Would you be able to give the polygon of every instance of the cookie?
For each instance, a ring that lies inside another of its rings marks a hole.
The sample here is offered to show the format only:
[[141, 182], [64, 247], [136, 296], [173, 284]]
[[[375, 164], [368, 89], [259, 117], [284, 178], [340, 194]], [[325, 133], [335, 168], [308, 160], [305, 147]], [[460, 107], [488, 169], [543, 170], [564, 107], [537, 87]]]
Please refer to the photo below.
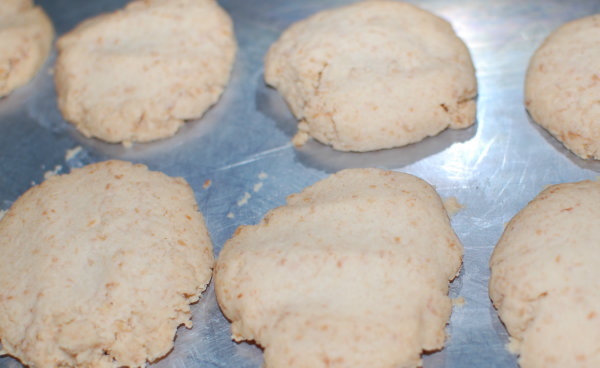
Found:
[[452, 229], [441, 199], [430, 185], [411, 175], [375, 169], [347, 169], [339, 172], [287, 198], [287, 205], [271, 210], [258, 225], [240, 227], [222, 249], [215, 268], [215, 289], [218, 302], [225, 316], [232, 322], [231, 329], [234, 341], [254, 341], [264, 348], [265, 367], [414, 367], [421, 364], [420, 352], [441, 349], [446, 339], [445, 328], [453, 306], [448, 295], [448, 281], [455, 277], [460, 268], [463, 248]]
[[489, 283], [489, 292], [499, 315], [511, 336], [511, 349], [520, 355], [519, 363], [522, 368], [539, 367], [600, 367], [600, 287], [597, 281], [600, 277], [600, 182], [584, 181], [551, 186], [542, 192], [510, 221], [496, 247], [490, 260], [491, 276]]
[[568, 149], [582, 158], [600, 159], [600, 99], [600, 14], [598, 14], [566, 23], [551, 33], [531, 58], [526, 74], [525, 85], [525, 105], [533, 120], [548, 131]]
[[406, 145], [436, 134], [447, 128], [466, 128], [474, 123], [476, 112], [475, 98], [477, 91], [475, 73], [468, 49], [445, 20], [409, 4], [393, 1], [367, 1], [318, 13], [289, 27], [270, 48], [265, 58], [265, 80], [282, 94], [299, 123], [298, 132], [293, 140], [296, 145], [303, 145], [309, 136], [340, 151], [369, 151]]
[[35, 75], [47, 58], [50, 51], [54, 34], [52, 23], [41, 7], [34, 5], [32, 0], [1, 0], [0, 5], [0, 97], [7, 95], [17, 88], [27, 83]]
[[118, 161], [108, 161], [76, 169], [66, 175], [54, 176], [23, 194], [0, 221], [0, 337], [3, 353], [12, 355], [30, 367], [119, 367], [123, 366], [140, 367], [167, 354], [172, 348], [177, 326], [191, 327], [190, 303], [196, 302], [211, 277], [213, 262], [212, 246], [202, 215], [198, 212], [193, 192], [185, 180], [150, 171], [144, 166]]
[[86, 20], [57, 41], [58, 55], [55, 73], [55, 80], [59, 107], [65, 119], [74, 124], [85, 137], [95, 137], [108, 142], [144, 142], [172, 136], [186, 120], [198, 118], [217, 101], [228, 81], [236, 50], [232, 21], [226, 12], [213, 0], [140, 0], [131, 3], [121, 10]]

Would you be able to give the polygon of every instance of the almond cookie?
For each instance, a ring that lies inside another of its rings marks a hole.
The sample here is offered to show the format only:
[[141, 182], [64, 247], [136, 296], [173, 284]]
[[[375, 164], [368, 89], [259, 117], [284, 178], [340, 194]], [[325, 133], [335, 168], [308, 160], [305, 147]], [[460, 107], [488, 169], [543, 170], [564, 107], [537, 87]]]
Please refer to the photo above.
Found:
[[54, 176], [23, 194], [0, 221], [0, 338], [4, 354], [10, 354], [30, 367], [140, 367], [167, 354], [172, 348], [177, 326], [191, 327], [190, 303], [196, 302], [210, 279], [213, 262], [212, 246], [202, 215], [198, 212], [193, 192], [185, 180], [150, 171], [144, 166], [118, 161], [108, 161], [76, 169], [66, 175]]
[[151, 141], [173, 135], [185, 120], [198, 118], [217, 101], [228, 81], [236, 50], [236, 46], [231, 19], [214, 0], [143, 0], [131, 2], [125, 9], [86, 20], [56, 42], [59, 53], [56, 65], [55, 78], [59, 107], [65, 119], [74, 124], [83, 135], [111, 142]]
[[525, 104], [534, 121], [546, 129], [567, 148], [580, 157], [600, 159], [600, 87], [600, 15], [594, 15], [567, 23], [551, 33], [531, 58], [525, 81]]
[[47, 58], [50, 51], [54, 33], [52, 23], [41, 7], [34, 5], [32, 0], [1, 0], [0, 5], [0, 96], [6, 96], [15, 89], [27, 83], [37, 72]]
[[448, 22], [430, 13], [408, 4], [394, 1], [368, 1], [318, 13], [289, 27], [271, 47], [265, 58], [265, 80], [282, 94], [299, 123], [294, 143], [301, 146], [309, 136], [340, 151], [369, 151], [406, 145], [436, 134], [447, 128], [466, 128], [474, 123], [476, 110], [475, 98], [477, 91], [474, 69], [468, 49], [456, 35]]
[[511, 350], [520, 355], [519, 362], [522, 368], [543, 367], [600, 367], [600, 359], [600, 254], [600, 183], [588, 181], [555, 185], [543, 191], [510, 221], [496, 247], [490, 260], [491, 276], [489, 283], [489, 293], [500, 316], [511, 336]]
[[445, 328], [453, 306], [448, 295], [448, 281], [455, 277], [461, 265], [462, 245], [452, 229], [446, 212], [438, 195], [430, 185], [411, 175], [375, 169], [350, 169], [341, 171], [288, 198], [287, 205], [271, 210], [257, 226], [241, 226], [220, 253], [215, 270], [215, 288], [217, 299], [226, 317], [230, 320], [233, 339], [254, 341], [264, 348], [265, 367], [390, 367], [415, 367], [421, 364], [420, 352], [441, 349], [446, 339]]

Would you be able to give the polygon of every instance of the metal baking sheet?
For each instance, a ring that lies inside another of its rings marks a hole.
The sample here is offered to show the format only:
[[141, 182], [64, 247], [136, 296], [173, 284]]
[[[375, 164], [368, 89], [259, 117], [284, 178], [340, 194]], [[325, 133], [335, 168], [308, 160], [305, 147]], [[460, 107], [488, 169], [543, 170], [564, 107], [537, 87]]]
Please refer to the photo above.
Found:
[[[278, 93], [264, 85], [262, 59], [268, 47], [289, 24], [323, 9], [350, 3], [343, 0], [219, 0], [234, 20], [239, 49], [230, 83], [221, 99], [202, 119], [188, 123], [172, 138], [148, 144], [135, 144], [130, 148], [85, 138], [63, 120], [57, 108], [52, 76], [55, 50], [36, 79], [0, 101], [0, 210], [7, 210], [18, 196], [50, 172], [64, 173], [75, 167], [111, 158], [140, 162], [173, 176], [182, 176], [193, 186], [200, 209], [204, 214], [217, 253], [239, 225], [257, 223], [268, 210], [284, 203], [285, 197], [343, 168], [356, 167], [378, 167], [412, 173], [433, 184], [443, 198], [454, 196], [466, 207], [452, 218], [452, 225], [466, 248], [461, 274], [451, 285], [450, 296], [464, 296], [465, 306], [455, 307], [447, 328], [449, 338], [443, 350], [424, 356], [424, 367], [517, 367], [516, 358], [504, 349], [509, 338], [487, 296], [488, 260], [506, 222], [548, 184], [597, 178], [600, 166], [599, 162], [580, 160], [530, 120], [522, 104], [524, 75], [530, 56], [548, 34], [564, 22], [600, 11], [598, 0], [508, 0], [488, 1], [466, 0], [425, 0], [412, 2], [449, 20], [470, 49], [477, 72], [479, 90], [477, 124], [466, 130], [448, 131], [407, 147], [369, 153], [341, 153], [313, 141], [298, 150], [289, 142], [296, 129], [296, 122]], [[253, 344], [231, 342], [228, 323], [219, 311], [212, 286], [193, 308], [194, 327], [190, 330], [179, 328], [173, 352], [153, 366], [161, 367], [261, 367], [262, 351]], [[84, 18], [125, 6], [126, 0], [37, 0], [52, 18], [58, 35], [64, 34]], [[0, 368], [21, 366], [15, 359], [5, 357], [0, 359]], [[203, 187], [207, 179], [213, 183], [207, 188]], [[257, 183], [263, 183], [259, 191], [254, 190]], [[251, 196], [243, 205], [246, 192]], [[80, 151], [66, 152], [80, 146]]]

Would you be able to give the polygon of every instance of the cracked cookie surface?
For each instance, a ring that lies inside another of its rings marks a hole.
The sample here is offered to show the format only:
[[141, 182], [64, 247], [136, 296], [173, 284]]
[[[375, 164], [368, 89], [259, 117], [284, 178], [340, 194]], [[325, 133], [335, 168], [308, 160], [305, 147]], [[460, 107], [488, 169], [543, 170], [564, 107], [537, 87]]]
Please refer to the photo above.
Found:
[[259, 225], [240, 227], [221, 251], [215, 269], [215, 292], [221, 309], [232, 323], [231, 329], [234, 340], [254, 341], [263, 347], [265, 367], [338, 367], [403, 368], [420, 366], [421, 352], [442, 349], [446, 338], [445, 327], [451, 312], [452, 304], [448, 295], [448, 281], [455, 277], [460, 267], [463, 248], [451, 227], [446, 211], [437, 193], [429, 184], [411, 175], [375, 169], [351, 169], [341, 171], [289, 197], [286, 205], [270, 211]]
[[158, 359], [171, 351], [177, 327], [181, 325], [191, 327], [190, 303], [196, 302], [211, 277], [214, 262], [211, 243], [202, 215], [198, 212], [193, 192], [185, 180], [150, 171], [145, 166], [119, 161], [108, 161], [74, 169], [70, 174], [53, 176], [22, 195], [0, 221], [0, 337], [3, 353], [12, 355], [29, 367], [144, 367], [146, 362]]
[[600, 278], [600, 182], [585, 181], [551, 186], [544, 190], [509, 222], [491, 257], [490, 263], [491, 275], [489, 283], [489, 293], [501, 319], [511, 336], [510, 350], [520, 355], [519, 362], [521, 368], [600, 367], [600, 287], [597, 282]]
[[525, 83], [525, 104], [534, 121], [547, 130], [567, 148], [580, 157], [600, 159], [600, 13], [566, 23], [551, 33], [531, 58], [527, 71]]
[[55, 69], [55, 78], [59, 107], [65, 119], [75, 125], [79, 131], [87, 137], [95, 137], [110, 142], [149, 141], [172, 136], [186, 120], [198, 118], [217, 101], [228, 81], [236, 50], [232, 21], [214, 0], [142, 0], [132, 2], [123, 9], [110, 14], [104, 14], [85, 21], [57, 41], [59, 53]]
[[50, 51], [54, 34], [52, 23], [41, 7], [34, 5], [32, 0], [1, 0], [0, 5], [0, 96], [6, 96], [15, 89], [27, 83], [37, 72], [47, 58]]
[[422, 140], [447, 128], [466, 128], [475, 122], [477, 88], [474, 70], [468, 49], [456, 35], [448, 22], [415, 6], [395, 1], [367, 1], [335, 9], [323, 11], [290, 26], [270, 48], [265, 58], [265, 80], [282, 94], [299, 123], [294, 142], [301, 146], [309, 136], [338, 150], [347, 151], [367, 151], [402, 146]]

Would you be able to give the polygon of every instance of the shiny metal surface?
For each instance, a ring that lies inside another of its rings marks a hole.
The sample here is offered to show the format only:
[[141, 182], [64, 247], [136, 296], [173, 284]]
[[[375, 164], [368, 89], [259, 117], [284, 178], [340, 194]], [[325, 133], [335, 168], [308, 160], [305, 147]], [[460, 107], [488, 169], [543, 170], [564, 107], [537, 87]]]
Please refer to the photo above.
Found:
[[[15, 199], [34, 183], [40, 183], [47, 171], [67, 172], [72, 168], [110, 158], [140, 162], [173, 176], [183, 176], [194, 188], [199, 207], [204, 214], [217, 254], [238, 225], [257, 223], [269, 209], [284, 203], [285, 197], [342, 168], [355, 167], [381, 167], [415, 174], [435, 185], [442, 198], [454, 196], [466, 207], [452, 218], [452, 223], [465, 248], [463, 270], [451, 286], [450, 296], [464, 296], [466, 305], [454, 308], [448, 328], [449, 338], [443, 350], [424, 356], [424, 367], [517, 367], [516, 358], [506, 351], [507, 335], [487, 295], [488, 260], [506, 222], [546, 185], [598, 177], [600, 163], [578, 159], [529, 119], [523, 105], [523, 80], [529, 57], [550, 31], [564, 22], [600, 11], [598, 0], [565, 1], [559, 0], [510, 0], [488, 1], [466, 0], [425, 0], [412, 2], [449, 20], [471, 50], [477, 73], [479, 88], [477, 125], [462, 131], [449, 131], [404, 148], [368, 153], [341, 153], [312, 141], [299, 150], [289, 143], [296, 129], [296, 122], [278, 93], [263, 84], [262, 58], [268, 47], [289, 24], [324, 8], [349, 3], [343, 0], [264, 0], [219, 0], [234, 19], [239, 50], [231, 81], [220, 101], [202, 119], [186, 124], [175, 137], [150, 144], [136, 144], [129, 148], [84, 138], [63, 120], [58, 110], [50, 69], [56, 57], [55, 51], [35, 80], [0, 101], [0, 210], [6, 210]], [[262, 351], [252, 344], [236, 344], [230, 340], [229, 324], [220, 313], [211, 287], [194, 309], [192, 330], [179, 329], [174, 350], [154, 367], [260, 367], [262, 360]], [[86, 17], [123, 6], [126, 0], [38, 0], [53, 20], [58, 34], [66, 32]], [[16, 359], [0, 358], [0, 367], [20, 367]], [[71, 158], [66, 158], [67, 150], [81, 145], [81, 150]], [[246, 204], [240, 205], [246, 193], [251, 194]], [[259, 191], [254, 190], [256, 183], [263, 183]], [[213, 184], [204, 188], [207, 179]]]

